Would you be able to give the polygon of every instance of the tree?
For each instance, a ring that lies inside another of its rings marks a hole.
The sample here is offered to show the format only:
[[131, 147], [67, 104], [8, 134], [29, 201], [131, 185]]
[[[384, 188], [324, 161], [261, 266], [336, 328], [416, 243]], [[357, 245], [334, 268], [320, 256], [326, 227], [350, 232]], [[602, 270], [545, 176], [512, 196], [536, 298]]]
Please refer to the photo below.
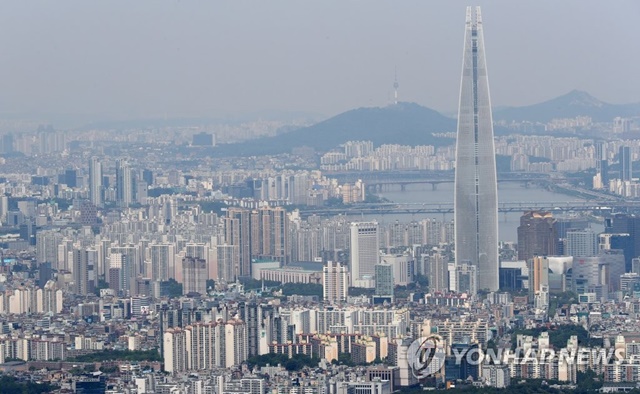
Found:
[[313, 356], [313, 358], [303, 354], [296, 354], [290, 358], [284, 354], [269, 353], [264, 355], [254, 356], [248, 359], [247, 362], [252, 369], [255, 366], [263, 367], [267, 365], [273, 365], [271, 366], [281, 365], [289, 371], [297, 371], [305, 367], [313, 367], [318, 365], [319, 359]]
[[340, 364], [348, 366], [355, 366], [355, 364], [352, 360], [351, 355], [348, 353], [340, 353], [338, 356], [338, 364]]
[[99, 279], [98, 282], [97, 286], [95, 288], [95, 294], [98, 296], [100, 296], [100, 290], [109, 288], [109, 284], [103, 279]]
[[164, 281], [160, 283], [161, 289], [163, 289], [163, 295], [170, 297], [181, 297], [183, 292], [183, 285], [171, 277], [168, 281]]
[[49, 393], [59, 388], [48, 383], [19, 382], [16, 378], [10, 376], [4, 375], [0, 375], [0, 394], [14, 394], [21, 393], [32, 394]]
[[418, 274], [414, 276], [414, 281], [418, 286], [423, 287], [428, 287], [428, 277], [424, 275], [420, 274]]
[[76, 362], [121, 361], [163, 361], [162, 356], [154, 349], [142, 351], [142, 350], [135, 351], [121, 350], [107, 350], [78, 356], [74, 358], [70, 358], [68, 361]]
[[359, 296], [363, 295], [370, 296], [374, 295], [375, 289], [361, 288], [354, 287], [350, 287], [348, 290], [348, 295], [351, 296]]
[[602, 346], [602, 338], [590, 338], [589, 332], [579, 325], [560, 325], [562, 326], [542, 327], [533, 329], [515, 330], [512, 334], [512, 347], [515, 348], [518, 334], [538, 337], [543, 332], [548, 332], [550, 343], [554, 348], [558, 349], [565, 348], [571, 336], [576, 336], [580, 345], [583, 346]]
[[118, 367], [114, 365], [115, 366], [102, 366], [98, 369], [102, 372], [105, 373], [113, 373], [117, 371], [118, 371]]
[[299, 283], [287, 283], [282, 286], [282, 291], [283, 295], [287, 296], [291, 295], [312, 296], [316, 296], [323, 297], [323, 286], [320, 284], [313, 284], [309, 283], [305, 284]]

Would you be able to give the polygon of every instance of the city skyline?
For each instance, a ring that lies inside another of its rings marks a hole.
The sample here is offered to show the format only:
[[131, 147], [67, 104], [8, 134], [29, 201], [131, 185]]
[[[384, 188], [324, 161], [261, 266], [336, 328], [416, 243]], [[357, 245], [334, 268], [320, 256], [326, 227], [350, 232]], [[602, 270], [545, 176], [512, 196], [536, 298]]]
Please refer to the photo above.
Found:
[[497, 182], [491, 106], [488, 77], [485, 54], [482, 17], [480, 7], [468, 7], [466, 11], [466, 21], [457, 134], [454, 204], [455, 226], [455, 264], [459, 266], [466, 263], [476, 267], [477, 279], [477, 290], [498, 291], [498, 223]]
[[[611, 100], [589, 86], [535, 106], [493, 109], [494, 85], [500, 98], [529, 100], [539, 93], [587, 79], [636, 92], [622, 61], [638, 55], [618, 40], [610, 47], [603, 45], [635, 15], [624, 7], [566, 0], [541, 16], [546, 0], [514, 2], [484, 0], [466, 10], [463, 36], [462, 7], [455, 2], [336, 2], [243, 2], [126, 2], [90, 3], [73, 0], [41, 2], [8, 6], [0, 16], [1, 83], [12, 82], [0, 91], [0, 392], [228, 394], [307, 393], [414, 394], [446, 389], [448, 394], [495, 393], [495, 388], [526, 392], [637, 392], [640, 382], [640, 104], [610, 105], [583, 91]], [[141, 116], [163, 111], [162, 118], [97, 122], [76, 128], [6, 116], [25, 104], [35, 111], [72, 108], [86, 115]], [[312, 118], [213, 118], [261, 108], [265, 102], [285, 116], [300, 109], [331, 110], [357, 105], [377, 106], [349, 111], [311, 126]], [[458, 94], [457, 120], [408, 101], [444, 105]], [[382, 79], [389, 99], [378, 102]], [[485, 21], [491, 64], [485, 59]], [[616, 10], [614, 23], [606, 24], [607, 11]], [[171, 118], [205, 111], [206, 117]], [[547, 57], [535, 43], [547, 43]]]

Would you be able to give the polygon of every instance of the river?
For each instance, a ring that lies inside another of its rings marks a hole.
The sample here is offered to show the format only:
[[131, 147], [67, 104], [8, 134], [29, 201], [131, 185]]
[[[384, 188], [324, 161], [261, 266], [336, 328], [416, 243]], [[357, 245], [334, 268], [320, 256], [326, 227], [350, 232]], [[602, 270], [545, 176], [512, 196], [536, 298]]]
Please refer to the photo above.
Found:
[[[402, 203], [452, 203], [454, 194], [453, 183], [437, 184], [437, 189], [433, 191], [430, 185], [415, 184], [407, 185], [405, 190], [397, 190], [380, 193], [377, 195], [393, 202]], [[547, 190], [534, 185], [527, 187], [517, 183], [499, 183], [498, 188], [498, 195], [499, 203], [528, 202], [560, 202], [585, 201], [576, 197]], [[384, 215], [354, 215], [349, 218], [353, 220], [376, 220], [381, 223], [391, 223], [397, 220], [401, 222], [417, 221], [427, 217], [431, 217], [442, 220], [449, 220], [453, 219], [453, 214], [421, 215], [397, 214], [388, 214]], [[517, 241], [517, 229], [522, 212], [499, 213], [499, 241]], [[600, 226], [595, 224], [594, 229], [601, 232]]]

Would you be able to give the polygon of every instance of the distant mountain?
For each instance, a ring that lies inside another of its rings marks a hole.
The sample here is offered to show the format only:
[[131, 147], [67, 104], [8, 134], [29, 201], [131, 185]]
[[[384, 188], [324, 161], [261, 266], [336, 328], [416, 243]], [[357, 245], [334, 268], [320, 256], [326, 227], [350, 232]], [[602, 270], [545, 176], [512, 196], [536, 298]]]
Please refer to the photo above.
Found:
[[584, 91], [574, 90], [562, 96], [540, 103], [528, 106], [518, 107], [494, 108], [493, 117], [495, 121], [503, 120], [508, 121], [530, 121], [547, 122], [555, 118], [573, 118], [579, 116], [590, 116], [595, 122], [611, 122], [613, 118], [618, 116], [625, 117], [640, 116], [640, 103], [626, 104], [617, 105], [603, 102]]
[[371, 140], [375, 145], [391, 144], [421, 145], [425, 144], [436, 145], [451, 144], [453, 140], [434, 137], [431, 133], [446, 132], [454, 132], [456, 128], [456, 121], [433, 110], [414, 103], [400, 103], [384, 107], [361, 108], [348, 111], [314, 125], [269, 138], [263, 138], [239, 144], [225, 145], [224, 149], [227, 154], [241, 154], [246, 155], [271, 154], [291, 151], [292, 148], [304, 146], [310, 147], [320, 151], [324, 151], [334, 148], [347, 141], [354, 140]]

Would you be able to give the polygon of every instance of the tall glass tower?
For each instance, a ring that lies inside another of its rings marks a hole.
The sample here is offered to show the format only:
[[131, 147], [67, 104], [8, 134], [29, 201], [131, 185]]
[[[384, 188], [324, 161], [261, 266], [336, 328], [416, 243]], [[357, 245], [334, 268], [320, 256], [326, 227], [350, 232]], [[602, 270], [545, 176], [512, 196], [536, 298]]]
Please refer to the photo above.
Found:
[[[490, 97], [485, 55], [482, 23], [480, 7], [467, 7], [466, 22], [457, 134], [455, 184], [454, 208], [455, 212], [455, 253], [456, 265], [467, 264], [476, 266], [477, 280], [477, 289], [495, 291], [499, 286], [497, 185], [494, 140]], [[456, 291], [468, 291], [472, 289], [457, 288]]]

